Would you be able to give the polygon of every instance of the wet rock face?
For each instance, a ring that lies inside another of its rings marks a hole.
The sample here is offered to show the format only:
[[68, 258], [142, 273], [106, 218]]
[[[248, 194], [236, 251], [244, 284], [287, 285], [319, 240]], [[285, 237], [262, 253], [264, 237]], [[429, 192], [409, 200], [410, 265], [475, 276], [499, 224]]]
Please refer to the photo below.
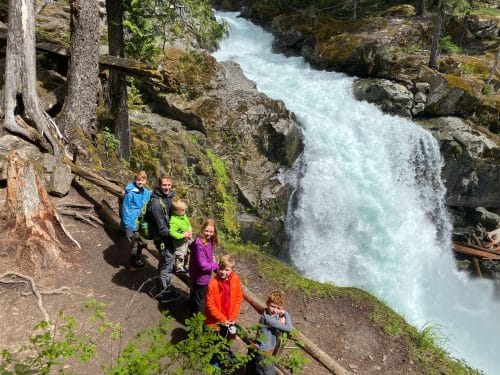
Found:
[[442, 153], [445, 163], [442, 174], [447, 190], [447, 205], [454, 207], [477, 207], [500, 208], [500, 189], [498, 189], [498, 181], [500, 181], [500, 149], [497, 143], [485, 134], [474, 127], [471, 122], [455, 117], [441, 117], [439, 118], [423, 120], [418, 123], [431, 131], [440, 143]]
[[[287, 110], [282, 102], [271, 99], [257, 91], [254, 83], [246, 78], [238, 65], [231, 61], [218, 66], [209, 89], [194, 100], [185, 100], [177, 95], [160, 93], [151, 93], [158, 112], [178, 120], [186, 132], [196, 132], [200, 140], [193, 167], [203, 175], [201, 165], [206, 158], [206, 149], [213, 150], [224, 162], [230, 181], [226, 188], [238, 196], [238, 218], [246, 240], [261, 241], [265, 232], [267, 240], [278, 245], [283, 245], [284, 232], [283, 221], [291, 191], [289, 187], [280, 181], [280, 174], [290, 168], [302, 150], [302, 137], [294, 114]], [[214, 190], [216, 183], [208, 170], [205, 189], [200, 184], [200, 190]], [[182, 146], [187, 151], [187, 145]]]

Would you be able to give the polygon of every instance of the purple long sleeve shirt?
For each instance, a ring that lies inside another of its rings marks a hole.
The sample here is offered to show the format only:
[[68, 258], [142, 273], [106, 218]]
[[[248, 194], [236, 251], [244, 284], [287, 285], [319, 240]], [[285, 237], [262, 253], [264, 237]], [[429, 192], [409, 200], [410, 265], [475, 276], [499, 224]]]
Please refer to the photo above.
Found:
[[191, 253], [189, 265], [189, 275], [193, 283], [200, 285], [207, 285], [210, 281], [212, 272], [218, 269], [218, 264], [213, 259], [213, 245], [211, 241], [209, 241], [205, 244], [203, 244], [201, 239], [198, 235], [195, 240], [189, 246]]

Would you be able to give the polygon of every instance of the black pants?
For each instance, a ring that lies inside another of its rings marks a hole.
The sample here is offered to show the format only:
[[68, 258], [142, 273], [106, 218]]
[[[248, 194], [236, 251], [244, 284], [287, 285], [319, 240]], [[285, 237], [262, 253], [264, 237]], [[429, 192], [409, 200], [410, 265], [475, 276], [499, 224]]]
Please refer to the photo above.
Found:
[[203, 314], [204, 314], [204, 311], [206, 296], [208, 285], [205, 285], [193, 284], [193, 288], [192, 292], [190, 296], [190, 300], [191, 314], [195, 314], [199, 312]]

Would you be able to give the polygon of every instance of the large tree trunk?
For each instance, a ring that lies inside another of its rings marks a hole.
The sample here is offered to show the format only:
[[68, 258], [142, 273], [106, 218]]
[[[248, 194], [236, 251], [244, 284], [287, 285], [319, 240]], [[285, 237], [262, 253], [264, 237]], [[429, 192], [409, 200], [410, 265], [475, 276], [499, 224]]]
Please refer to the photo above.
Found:
[[434, 33], [431, 47], [429, 63], [429, 67], [437, 71], [438, 66], [437, 62], [439, 53], [439, 47], [443, 17], [443, 10], [441, 1], [438, 1], [437, 14], [435, 20], [434, 29]]
[[8, 157], [7, 176], [7, 194], [1, 229], [3, 234], [2, 239], [2, 248], [9, 248], [9, 253], [20, 268], [39, 271], [56, 268], [65, 267], [75, 258], [75, 249], [81, 247], [71, 236], [64, 227], [54, 206], [50, 200], [43, 185], [37, 177], [32, 164], [27, 160], [20, 157], [14, 150]]
[[[5, 70], [4, 103], [5, 129], [13, 133], [30, 139], [47, 147], [45, 139], [49, 142], [54, 154], [59, 154], [60, 150], [58, 142], [51, 131], [58, 129], [42, 108], [36, 92], [36, 61], [35, 38], [34, 9], [34, 2], [30, 0], [9, 0], [9, 19], [7, 43]], [[20, 120], [16, 120], [17, 99], [20, 93], [29, 121], [37, 128], [38, 132]]]
[[426, 17], [426, 11], [425, 4], [425, 0], [417, 0], [417, 8], [416, 15], [419, 17]]
[[99, 71], [98, 58], [99, 36], [99, 12], [97, 0], [70, 0], [71, 16], [71, 24], [70, 57], [68, 73], [68, 90], [62, 110], [57, 117], [57, 121], [60, 125], [69, 142], [78, 149], [80, 147], [87, 148], [80, 144], [81, 140], [89, 137], [95, 134], [97, 122], [96, 114], [97, 106], [97, 96], [99, 81], [98, 77]]
[[[128, 108], [128, 98], [126, 82], [126, 75], [121, 72], [114, 70], [110, 70], [110, 85], [111, 107], [111, 113], [113, 117], [113, 132], [119, 141], [119, 156], [125, 160], [129, 161], [131, 151], [130, 128]], [[113, 56], [124, 57], [123, 8], [122, 1], [107, 0], [106, 4], [109, 48], [109, 54]]]

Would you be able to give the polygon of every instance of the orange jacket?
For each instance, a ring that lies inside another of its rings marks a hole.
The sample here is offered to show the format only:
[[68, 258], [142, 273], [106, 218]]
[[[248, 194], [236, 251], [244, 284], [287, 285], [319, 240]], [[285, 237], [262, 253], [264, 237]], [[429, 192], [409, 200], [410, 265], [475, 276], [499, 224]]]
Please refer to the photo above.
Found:
[[217, 323], [222, 323], [228, 321], [236, 321], [239, 314], [242, 301], [242, 290], [239, 276], [233, 271], [229, 276], [230, 300], [229, 316], [227, 318], [222, 311], [222, 282], [218, 276], [213, 277], [209, 283], [208, 286], [205, 304], [205, 315], [206, 317], [205, 324], [212, 326], [216, 326]]

